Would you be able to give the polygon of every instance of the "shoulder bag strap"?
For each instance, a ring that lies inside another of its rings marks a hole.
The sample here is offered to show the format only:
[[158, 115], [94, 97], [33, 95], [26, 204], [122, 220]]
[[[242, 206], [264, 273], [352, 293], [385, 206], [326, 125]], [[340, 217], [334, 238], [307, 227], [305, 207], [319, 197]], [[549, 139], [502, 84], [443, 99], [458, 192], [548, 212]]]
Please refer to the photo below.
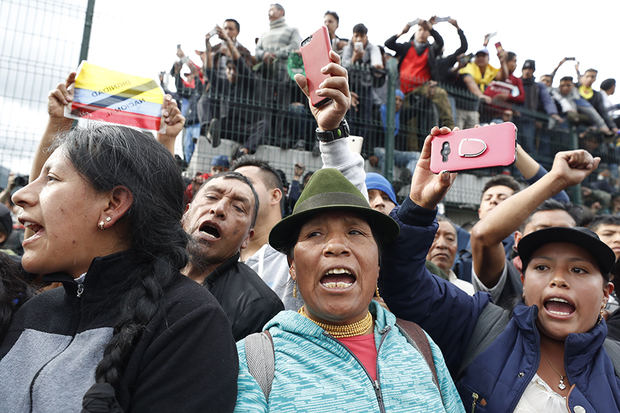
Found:
[[251, 334], [245, 338], [244, 342], [247, 366], [250, 373], [256, 380], [264, 394], [267, 401], [268, 401], [275, 373], [275, 359], [273, 341], [269, 331], [262, 331], [264, 332]]
[[398, 318], [397, 319], [396, 325], [409, 343], [413, 346], [422, 354], [432, 373], [434, 385], [439, 389], [437, 373], [435, 366], [429, 341], [423, 329], [417, 324], [413, 322]]

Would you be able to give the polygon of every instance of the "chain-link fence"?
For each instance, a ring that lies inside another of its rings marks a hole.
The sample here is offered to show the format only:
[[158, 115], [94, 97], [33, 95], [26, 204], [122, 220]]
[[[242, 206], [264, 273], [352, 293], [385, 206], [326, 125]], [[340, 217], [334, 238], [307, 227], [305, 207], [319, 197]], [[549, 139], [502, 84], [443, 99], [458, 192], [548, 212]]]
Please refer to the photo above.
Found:
[[0, 186], [5, 187], [9, 171], [19, 174], [28, 174], [34, 152], [46, 124], [46, 109], [48, 92], [65, 77], [69, 71], [75, 68], [78, 62], [86, 7], [86, 2], [77, 0], [3, 0], [0, 5]]
[[[208, 172], [212, 158], [223, 154], [232, 158], [249, 152], [271, 163], [291, 178], [295, 163], [303, 163], [309, 171], [322, 167], [314, 135], [315, 122], [311, 115], [305, 98], [291, 76], [300, 69], [300, 59], [294, 56], [286, 62], [263, 63], [248, 54], [234, 60], [223, 50], [202, 66], [181, 59], [160, 75], [160, 85], [177, 99], [187, 120], [182, 144], [189, 177], [198, 172]], [[348, 67], [354, 105], [347, 115], [352, 134], [364, 137], [362, 149], [367, 169], [385, 173], [403, 197], [407, 192], [407, 186], [424, 138], [433, 125], [471, 127], [475, 123], [513, 121], [519, 129], [519, 142], [544, 166], [549, 167], [557, 151], [581, 146], [603, 157], [612, 171], [618, 172], [615, 143], [582, 128], [579, 136], [568, 121], [560, 126], [546, 114], [510, 103], [484, 103], [458, 82], [433, 83], [425, 80], [399, 78], [396, 60], [386, 57], [384, 69], [354, 64]], [[1, 46], [0, 51], [0, 186], [4, 186], [9, 171], [21, 174], [28, 174], [33, 153], [45, 126], [47, 93], [78, 64], [87, 1], [4, 0], [0, 5]], [[503, 170], [478, 170], [460, 178], [446, 200], [452, 207], [473, 209], [479, 200], [480, 190], [489, 176]]]

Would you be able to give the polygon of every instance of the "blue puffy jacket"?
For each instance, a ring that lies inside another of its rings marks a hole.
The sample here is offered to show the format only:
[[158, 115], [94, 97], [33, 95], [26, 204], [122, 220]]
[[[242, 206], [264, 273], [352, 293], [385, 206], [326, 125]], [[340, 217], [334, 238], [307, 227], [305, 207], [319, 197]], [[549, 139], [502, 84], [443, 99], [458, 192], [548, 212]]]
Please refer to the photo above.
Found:
[[237, 343], [240, 366], [236, 412], [366, 412], [464, 412], [463, 408], [440, 351], [434, 343], [430, 342], [441, 394], [433, 382], [432, 374], [423, 356], [408, 342], [395, 325], [395, 316], [373, 301], [370, 307], [371, 313], [376, 316], [374, 335], [378, 351], [377, 362], [377, 382], [372, 380], [362, 365], [347, 348], [307, 318], [293, 311], [282, 311], [264, 326], [272, 334], [275, 353], [275, 374], [268, 403], [255, 378], [248, 371], [243, 339]]
[[[513, 411], [538, 368], [540, 357], [540, 336], [536, 325], [537, 307], [520, 304], [513, 310], [511, 318], [506, 317], [503, 330], [486, 349], [471, 361], [462, 366], [475, 327], [480, 315], [487, 305], [493, 306], [487, 293], [480, 293], [470, 296], [449, 283], [429, 273], [424, 266], [425, 256], [433, 240], [436, 229], [435, 212], [419, 207], [408, 199], [391, 214], [402, 227], [396, 242], [384, 251], [381, 270], [380, 289], [387, 304], [397, 316], [416, 322], [426, 330], [442, 351], [467, 411], [500, 413]], [[602, 412], [620, 412], [620, 380], [615, 376], [614, 367], [603, 346], [608, 329], [603, 321], [584, 334], [569, 334], [565, 342], [565, 358], [566, 372], [570, 383], [575, 385], [568, 397], [569, 411]], [[579, 405], [586, 410], [575, 409]]]

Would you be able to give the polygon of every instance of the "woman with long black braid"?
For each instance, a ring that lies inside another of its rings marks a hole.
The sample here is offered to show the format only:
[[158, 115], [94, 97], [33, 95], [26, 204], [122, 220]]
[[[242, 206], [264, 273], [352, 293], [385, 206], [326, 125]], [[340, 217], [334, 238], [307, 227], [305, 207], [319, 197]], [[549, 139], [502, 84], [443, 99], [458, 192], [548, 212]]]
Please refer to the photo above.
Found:
[[0, 349], [0, 400], [5, 411], [68, 412], [108, 412], [231, 411], [234, 405], [236, 394], [237, 359], [229, 323], [221, 309], [209, 292], [178, 272], [187, 263], [186, 236], [180, 224], [183, 207], [183, 183], [172, 157], [152, 136], [127, 128], [104, 125], [82, 130], [74, 130], [55, 141], [39, 175], [14, 195], [13, 201], [24, 209], [18, 218], [34, 234], [24, 240], [23, 266], [28, 271], [45, 275], [44, 279], [62, 282], [64, 286], [32, 298], [17, 311]]

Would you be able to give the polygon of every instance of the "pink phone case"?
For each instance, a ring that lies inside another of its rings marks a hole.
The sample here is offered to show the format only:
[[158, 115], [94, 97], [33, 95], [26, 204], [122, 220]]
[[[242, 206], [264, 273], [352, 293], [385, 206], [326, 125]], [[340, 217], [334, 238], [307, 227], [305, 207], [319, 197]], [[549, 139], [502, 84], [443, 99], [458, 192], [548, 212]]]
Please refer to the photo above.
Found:
[[446, 170], [450, 172], [490, 167], [511, 165], [515, 161], [516, 151], [516, 126], [510, 122], [456, 131], [448, 134], [435, 136], [431, 142], [431, 149], [430, 168], [432, 172], [437, 173]]
[[308, 88], [310, 93], [310, 100], [313, 106], [317, 107], [328, 102], [330, 98], [320, 97], [315, 93], [322, 81], [330, 76], [322, 73], [320, 69], [331, 62], [329, 55], [331, 48], [327, 27], [323, 26], [311, 36], [304, 40], [300, 49], [304, 64], [304, 68], [308, 84]]

